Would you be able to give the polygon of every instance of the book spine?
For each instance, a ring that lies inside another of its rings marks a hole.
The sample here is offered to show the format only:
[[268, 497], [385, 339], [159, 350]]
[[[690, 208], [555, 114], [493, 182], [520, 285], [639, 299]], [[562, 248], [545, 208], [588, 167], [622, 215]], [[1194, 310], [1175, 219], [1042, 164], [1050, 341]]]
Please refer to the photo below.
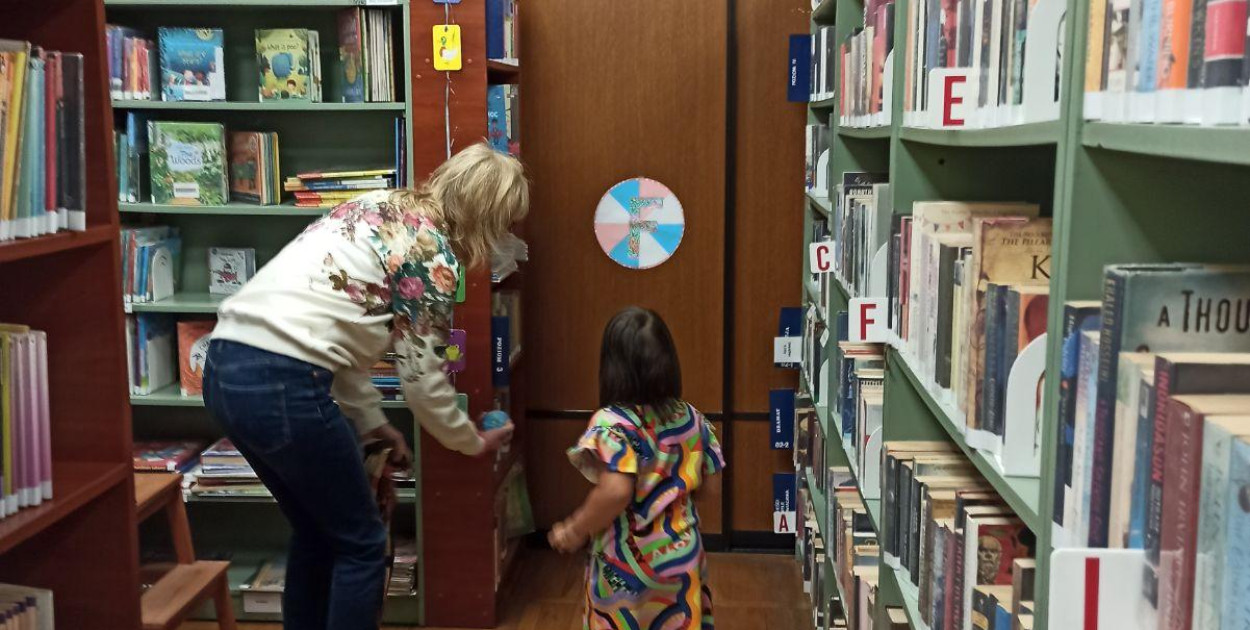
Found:
[[1006, 286], [991, 284], [986, 289], [985, 304], [984, 366], [981, 376], [983, 393], [980, 398], [981, 408], [978, 413], [979, 421], [977, 429], [997, 433], [997, 415], [995, 411], [999, 404], [998, 385], [998, 373], [1000, 365], [1004, 331], [1003, 322], [1002, 296]]
[[954, 263], [959, 251], [957, 247], [942, 247], [940, 256], [937, 303], [937, 322], [935, 358], [936, 363], [935, 376], [936, 383], [941, 387], [950, 388], [951, 358], [951, 343], [954, 279]]
[[1021, 294], [1008, 290], [1003, 298], [1002, 340], [999, 355], [999, 368], [997, 372], [998, 381], [995, 385], [993, 394], [996, 398], [996, 403], [990, 411], [994, 414], [993, 431], [1001, 439], [1005, 434], [1005, 410], [1007, 382], [1019, 352], [1026, 341], [1020, 337], [1020, 320]]
[[1245, 50], [1246, 22], [1246, 0], [1209, 0], [1206, 7], [1205, 34], [1203, 58], [1203, 88], [1231, 87], [1237, 85], [1241, 75], [1242, 58]]
[[1208, 0], [1192, 0], [1189, 25], [1190, 25], [1187, 60], [1186, 81], [1186, 88], [1192, 90], [1200, 89], [1204, 84], [1204, 62]]
[[883, 474], [882, 511], [884, 527], [884, 533], [882, 544], [885, 553], [896, 558], [898, 557], [897, 539], [898, 541], [897, 510], [898, 491], [897, 480], [898, 460], [887, 453], [883, 458]]
[[1160, 564], [1158, 568], [1159, 586], [1159, 630], [1188, 630], [1192, 615], [1193, 591], [1193, 559], [1198, 512], [1199, 483], [1201, 471], [1202, 439], [1202, 417], [1190, 409], [1172, 405], [1169, 415], [1168, 439], [1164, 460], [1169, 473], [1164, 480], [1162, 515], [1159, 548]]
[[1151, 474], [1152, 448], [1154, 437], [1155, 403], [1153, 380], [1143, 379], [1139, 396], [1137, 441], [1135, 445], [1134, 474], [1131, 495], [1128, 532], [1126, 548], [1133, 549], [1145, 549], [1144, 537]]
[[1157, 87], [1161, 90], [1175, 90], [1184, 89], [1187, 85], [1187, 75], [1189, 63], [1189, 41], [1192, 4], [1191, 0], [1163, 0], [1161, 20], [1160, 43], [1156, 61], [1157, 71]]
[[1112, 272], [1105, 279], [1100, 340], [1094, 424], [1093, 462], [1089, 473], [1090, 493], [1089, 517], [1090, 527], [1088, 546], [1102, 548], [1107, 546], [1110, 473], [1113, 454], [1114, 414], [1118, 361], [1123, 326], [1124, 304], [1127, 279], [1125, 275]]
[[953, 567], [952, 587], [947, 594], [948, 607], [949, 607], [947, 628], [954, 630], [962, 630], [966, 627], [963, 602], [963, 596], [966, 586], [966, 542], [964, 538], [966, 528], [955, 533], [953, 543], [954, 549], [952, 557]]
[[1165, 478], [1165, 457], [1167, 440], [1168, 408], [1172, 375], [1172, 364], [1159, 363], [1155, 372], [1154, 397], [1154, 412], [1150, 464], [1150, 475], [1146, 509], [1146, 515], [1143, 542], [1147, 559], [1143, 585], [1144, 593], [1151, 605], [1158, 605], [1158, 571], [1161, 536], [1163, 497]]
[[[1200, 600], [1205, 603], [1208, 596], [1214, 600], [1207, 606], [1222, 606], [1221, 620], [1225, 628], [1250, 628], [1250, 610], [1245, 604], [1245, 594], [1250, 592], [1250, 563], [1245, 562], [1245, 544], [1233, 544], [1219, 550], [1219, 561], [1224, 564], [1223, 592], [1205, 593], [1195, 589], [1195, 610]], [[1229, 476], [1227, 487], [1214, 489], [1223, 494], [1224, 504], [1244, 506], [1246, 486], [1250, 484], [1250, 445], [1238, 439], [1232, 446]], [[1214, 524], [1226, 530], [1225, 541], [1250, 541], [1250, 519], [1246, 518], [1244, 510], [1230, 510], [1225, 522]]]
[[[1197, 607], [1193, 615], [1193, 627], [1197, 630], [1236, 628], [1221, 622], [1222, 604], [1218, 595], [1224, 592], [1224, 575], [1227, 570], [1222, 559], [1227, 555], [1244, 552], [1245, 540], [1236, 540], [1230, 547], [1226, 529], [1228, 519], [1246, 519], [1243, 509], [1244, 498], [1240, 496], [1243, 489], [1230, 482], [1232, 437], [1226, 430], [1214, 429], [1203, 436], [1201, 486], [1199, 523], [1200, 533], [1197, 542], [1197, 564], [1194, 583], [1191, 591], [1197, 598]], [[1244, 593], [1239, 593], [1232, 598], [1244, 606], [1245, 598]]]

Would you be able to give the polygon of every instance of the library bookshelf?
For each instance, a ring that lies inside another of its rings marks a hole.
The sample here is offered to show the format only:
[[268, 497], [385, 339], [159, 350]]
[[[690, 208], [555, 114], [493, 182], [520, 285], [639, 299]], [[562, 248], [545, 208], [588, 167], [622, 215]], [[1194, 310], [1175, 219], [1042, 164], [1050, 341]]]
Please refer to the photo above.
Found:
[[25, 324], [47, 332], [51, 415], [53, 499], [0, 520], [0, 581], [45, 588], [54, 591], [55, 617], [61, 627], [102, 627], [133, 628], [139, 626], [139, 583], [132, 486], [130, 482], [130, 418], [127, 406], [122, 335], [116, 192], [112, 178], [112, 120], [108, 113], [107, 66], [103, 36], [103, 14], [98, 0], [10, 1], [0, 12], [0, 37], [28, 41], [50, 49], [83, 53], [87, 180], [87, 229], [83, 232], [65, 232], [3, 244], [0, 253], [0, 321]]
[[[279, 132], [282, 176], [334, 167], [359, 167], [394, 163], [394, 119], [402, 117], [406, 123], [407, 182], [418, 182], [455, 151], [487, 137], [487, 83], [519, 83], [520, 64], [486, 59], [484, 0], [464, 0], [445, 13], [443, 5], [401, 0], [104, 0], [108, 21], [154, 33], [159, 26], [214, 27], [225, 31], [227, 102], [112, 101], [115, 116], [137, 110], [157, 120], [208, 121]], [[391, 624], [484, 627], [495, 625], [503, 550], [496, 550], [496, 493], [522, 446], [524, 405], [514, 396], [508, 406], [519, 431], [507, 459], [469, 458], [447, 450], [419, 430], [404, 402], [384, 401], [385, 413], [413, 444], [416, 488], [401, 491], [392, 532], [416, 540], [419, 557], [416, 595], [386, 598], [383, 620]], [[332, 88], [326, 90], [326, 102], [256, 102], [254, 28], [315, 28], [320, 32], [326, 78], [337, 72], [335, 16], [341, 9], [360, 6], [390, 10], [395, 26], [396, 102], [341, 103]], [[156, 312], [203, 317], [215, 313], [223, 298], [208, 293], [207, 247], [253, 247], [260, 267], [325, 210], [294, 207], [289, 200], [275, 207], [233, 203], [199, 207], [123, 202], [118, 209], [127, 222], [148, 220], [179, 227], [183, 242], [182, 288], [170, 299], [125, 307], [132, 312]], [[241, 587], [265, 561], [283, 556], [289, 530], [272, 499], [189, 500], [188, 510], [198, 555], [231, 560], [229, 577], [239, 620], [275, 621], [280, 615], [245, 611]], [[467, 270], [465, 300], [455, 306], [455, 326], [468, 332], [467, 367], [455, 380], [473, 418], [495, 407], [490, 360], [492, 293], [500, 288], [521, 289], [521, 273], [492, 284], [490, 269]], [[194, 438], [209, 441], [222, 437], [199, 397], [182, 396], [176, 384], [148, 395], [130, 396], [136, 437], [144, 439]], [[461, 26], [464, 69], [449, 76], [430, 67], [431, 27], [449, 20]], [[518, 393], [522, 365], [514, 365], [511, 388]], [[142, 540], [160, 537], [144, 529]]]
[[[1244, 236], [1250, 228], [1250, 214], [1227, 208], [1228, 202], [1250, 194], [1250, 131], [1243, 127], [1123, 124], [1085, 121], [1082, 109], [1089, 1], [1067, 0], [1063, 27], [1058, 120], [987, 129], [920, 129], [902, 124], [907, 20], [895, 23], [891, 125], [873, 128], [840, 127], [837, 98], [809, 103], [809, 123], [828, 124], [829, 183], [848, 171], [889, 172], [895, 214], [909, 214], [913, 202], [927, 200], [1036, 202], [1054, 221], [1046, 372], [1058, 374], [1063, 305], [1066, 301], [1101, 299], [1104, 265], [1124, 263], [1179, 261], [1250, 263]], [[1007, 476], [963, 440], [960, 424], [918, 375], [909, 357], [892, 346], [886, 350], [884, 441], [946, 439], [956, 443], [978, 470], [1038, 537], [1035, 629], [1046, 629], [1055, 479], [1058, 378], [1047, 378], [1042, 426], [1042, 470], [1040, 478]], [[829, 215], [831, 200], [809, 195], [802, 212], [806, 236], [802, 277], [805, 299], [830, 317], [847, 309], [851, 294], [835, 280], [824, 304], [808, 276], [806, 254], [812, 220]], [[913, 628], [925, 628], [917, 606], [917, 592], [904, 575], [882, 569], [875, 618], [882, 623], [885, 607], [904, 607]], [[864, 23], [862, 0], [823, 0], [812, 11], [812, 30], [832, 25], [839, 43]], [[826, 465], [849, 465], [843, 449], [829, 447]], [[836, 442], [841, 433], [827, 413], [821, 417], [826, 436]], [[906, 15], [908, 0], [897, 0], [896, 15]], [[872, 519], [879, 535], [891, 524]], [[829, 391], [836, 391], [834, 370], [830, 370]], [[814, 500], [825, 501], [813, 485]]]

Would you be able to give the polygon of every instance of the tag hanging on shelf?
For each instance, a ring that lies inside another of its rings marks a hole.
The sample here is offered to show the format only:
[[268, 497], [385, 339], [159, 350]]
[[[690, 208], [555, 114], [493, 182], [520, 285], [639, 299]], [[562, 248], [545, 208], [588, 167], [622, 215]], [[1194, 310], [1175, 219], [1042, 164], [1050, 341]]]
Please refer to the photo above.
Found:
[[462, 69], [461, 31], [459, 25], [442, 24], [433, 26], [434, 69], [438, 71], [458, 71]]

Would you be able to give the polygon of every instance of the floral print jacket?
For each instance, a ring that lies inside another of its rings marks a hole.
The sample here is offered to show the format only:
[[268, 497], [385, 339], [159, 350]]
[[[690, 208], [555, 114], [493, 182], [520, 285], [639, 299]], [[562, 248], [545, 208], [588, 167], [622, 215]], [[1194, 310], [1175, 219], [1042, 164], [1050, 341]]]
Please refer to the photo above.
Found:
[[336, 372], [332, 395], [362, 434], [387, 422], [380, 408], [381, 394], [372, 385], [368, 370], [392, 347], [397, 356], [397, 366], [406, 402], [421, 425], [447, 447], [474, 455], [483, 447], [475, 426], [457, 405], [456, 393], [443, 369], [461, 268], [443, 228], [424, 216], [409, 212], [390, 201], [390, 191], [374, 191], [342, 204], [314, 223], [266, 264], [242, 290], [222, 303], [214, 338], [225, 338], [306, 361]]

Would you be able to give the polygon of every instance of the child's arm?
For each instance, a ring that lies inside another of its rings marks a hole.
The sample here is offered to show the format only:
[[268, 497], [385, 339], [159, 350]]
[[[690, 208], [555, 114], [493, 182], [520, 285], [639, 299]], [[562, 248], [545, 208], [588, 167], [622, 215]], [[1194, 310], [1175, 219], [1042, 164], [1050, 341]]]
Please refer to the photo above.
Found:
[[553, 548], [565, 554], [581, 548], [590, 537], [604, 530], [629, 507], [634, 497], [635, 489], [635, 475], [604, 471], [600, 472], [597, 485], [593, 488], [579, 508], [568, 518], [554, 526], [548, 537]]

